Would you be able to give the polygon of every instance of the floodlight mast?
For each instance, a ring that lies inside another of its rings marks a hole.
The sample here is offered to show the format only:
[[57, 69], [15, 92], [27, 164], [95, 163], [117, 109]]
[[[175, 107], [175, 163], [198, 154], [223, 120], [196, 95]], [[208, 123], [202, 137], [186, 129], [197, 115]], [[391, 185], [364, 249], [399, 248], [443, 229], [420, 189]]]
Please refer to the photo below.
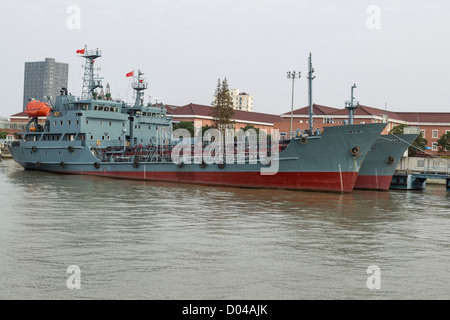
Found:
[[295, 72], [297, 71], [289, 72], [291, 71], [287, 72], [287, 77], [288, 79], [292, 79], [292, 91], [291, 110], [291, 116], [290, 127], [289, 138], [292, 138], [293, 132], [293, 114], [294, 96], [294, 82], [296, 78], [300, 78], [301, 76], [301, 72]]

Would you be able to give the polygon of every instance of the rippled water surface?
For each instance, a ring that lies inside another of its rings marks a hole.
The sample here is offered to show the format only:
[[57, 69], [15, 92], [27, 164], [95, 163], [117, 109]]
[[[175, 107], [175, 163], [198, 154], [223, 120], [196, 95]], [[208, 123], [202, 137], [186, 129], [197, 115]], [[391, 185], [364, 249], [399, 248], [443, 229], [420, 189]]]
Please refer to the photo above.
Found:
[[[25, 171], [11, 160], [4, 160], [0, 166], [0, 299], [450, 299], [450, 197], [443, 186], [428, 186], [425, 192], [382, 192], [358, 191], [343, 195], [338, 194], [228, 188], [145, 182]], [[66, 285], [67, 267], [75, 264], [81, 269], [81, 290], [69, 290]], [[381, 289], [369, 290], [366, 283], [370, 275], [366, 269], [374, 264], [381, 269]]]

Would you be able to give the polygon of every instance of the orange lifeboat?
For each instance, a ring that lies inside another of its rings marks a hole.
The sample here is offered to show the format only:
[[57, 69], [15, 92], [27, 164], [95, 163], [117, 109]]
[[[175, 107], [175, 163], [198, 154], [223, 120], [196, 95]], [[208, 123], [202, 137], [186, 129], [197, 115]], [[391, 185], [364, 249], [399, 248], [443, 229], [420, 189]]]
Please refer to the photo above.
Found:
[[33, 100], [28, 103], [25, 112], [29, 117], [34, 117], [32, 118], [39, 117], [48, 117], [52, 108], [48, 105], [45, 103], [38, 100]]

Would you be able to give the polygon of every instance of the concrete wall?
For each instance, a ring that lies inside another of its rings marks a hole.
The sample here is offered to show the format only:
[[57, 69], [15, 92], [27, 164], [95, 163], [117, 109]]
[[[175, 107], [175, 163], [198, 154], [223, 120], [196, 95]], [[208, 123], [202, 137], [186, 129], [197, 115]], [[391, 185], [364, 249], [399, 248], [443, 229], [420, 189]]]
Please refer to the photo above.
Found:
[[407, 157], [401, 160], [398, 165], [396, 169], [402, 171], [409, 170], [413, 172], [436, 173], [441, 173], [450, 174], [450, 159], [436, 158]]

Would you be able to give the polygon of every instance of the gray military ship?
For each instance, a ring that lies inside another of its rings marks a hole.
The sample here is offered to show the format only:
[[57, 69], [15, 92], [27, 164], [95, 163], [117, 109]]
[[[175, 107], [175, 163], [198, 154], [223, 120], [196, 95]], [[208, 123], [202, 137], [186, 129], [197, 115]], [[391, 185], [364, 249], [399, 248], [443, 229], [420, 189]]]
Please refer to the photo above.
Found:
[[[179, 139], [172, 139], [172, 117], [162, 105], [144, 104], [143, 94], [149, 85], [142, 77], [143, 73], [139, 70], [132, 86], [136, 93], [135, 104], [96, 97], [95, 89], [102, 87], [101, 81], [94, 77], [94, 59], [101, 58], [101, 50], [82, 50], [85, 61], [82, 96], [71, 96], [64, 87], [57, 98], [45, 107], [35, 102], [29, 109], [30, 120], [20, 140], [12, 143], [10, 151], [15, 161], [26, 169], [71, 174], [93, 175], [118, 178], [240, 187], [267, 188], [341, 192], [352, 192], [361, 166], [369, 150], [386, 125], [379, 123], [328, 127], [319, 135], [309, 134], [283, 141], [276, 141], [279, 146], [279, 156], [268, 163], [252, 161], [247, 149], [243, 160], [223, 158], [213, 163], [203, 161], [187, 163], [173, 160], [172, 153], [179, 143]], [[262, 174], [275, 160], [278, 165], [275, 173]], [[39, 125], [38, 118], [45, 115], [47, 119], [44, 125]]]

